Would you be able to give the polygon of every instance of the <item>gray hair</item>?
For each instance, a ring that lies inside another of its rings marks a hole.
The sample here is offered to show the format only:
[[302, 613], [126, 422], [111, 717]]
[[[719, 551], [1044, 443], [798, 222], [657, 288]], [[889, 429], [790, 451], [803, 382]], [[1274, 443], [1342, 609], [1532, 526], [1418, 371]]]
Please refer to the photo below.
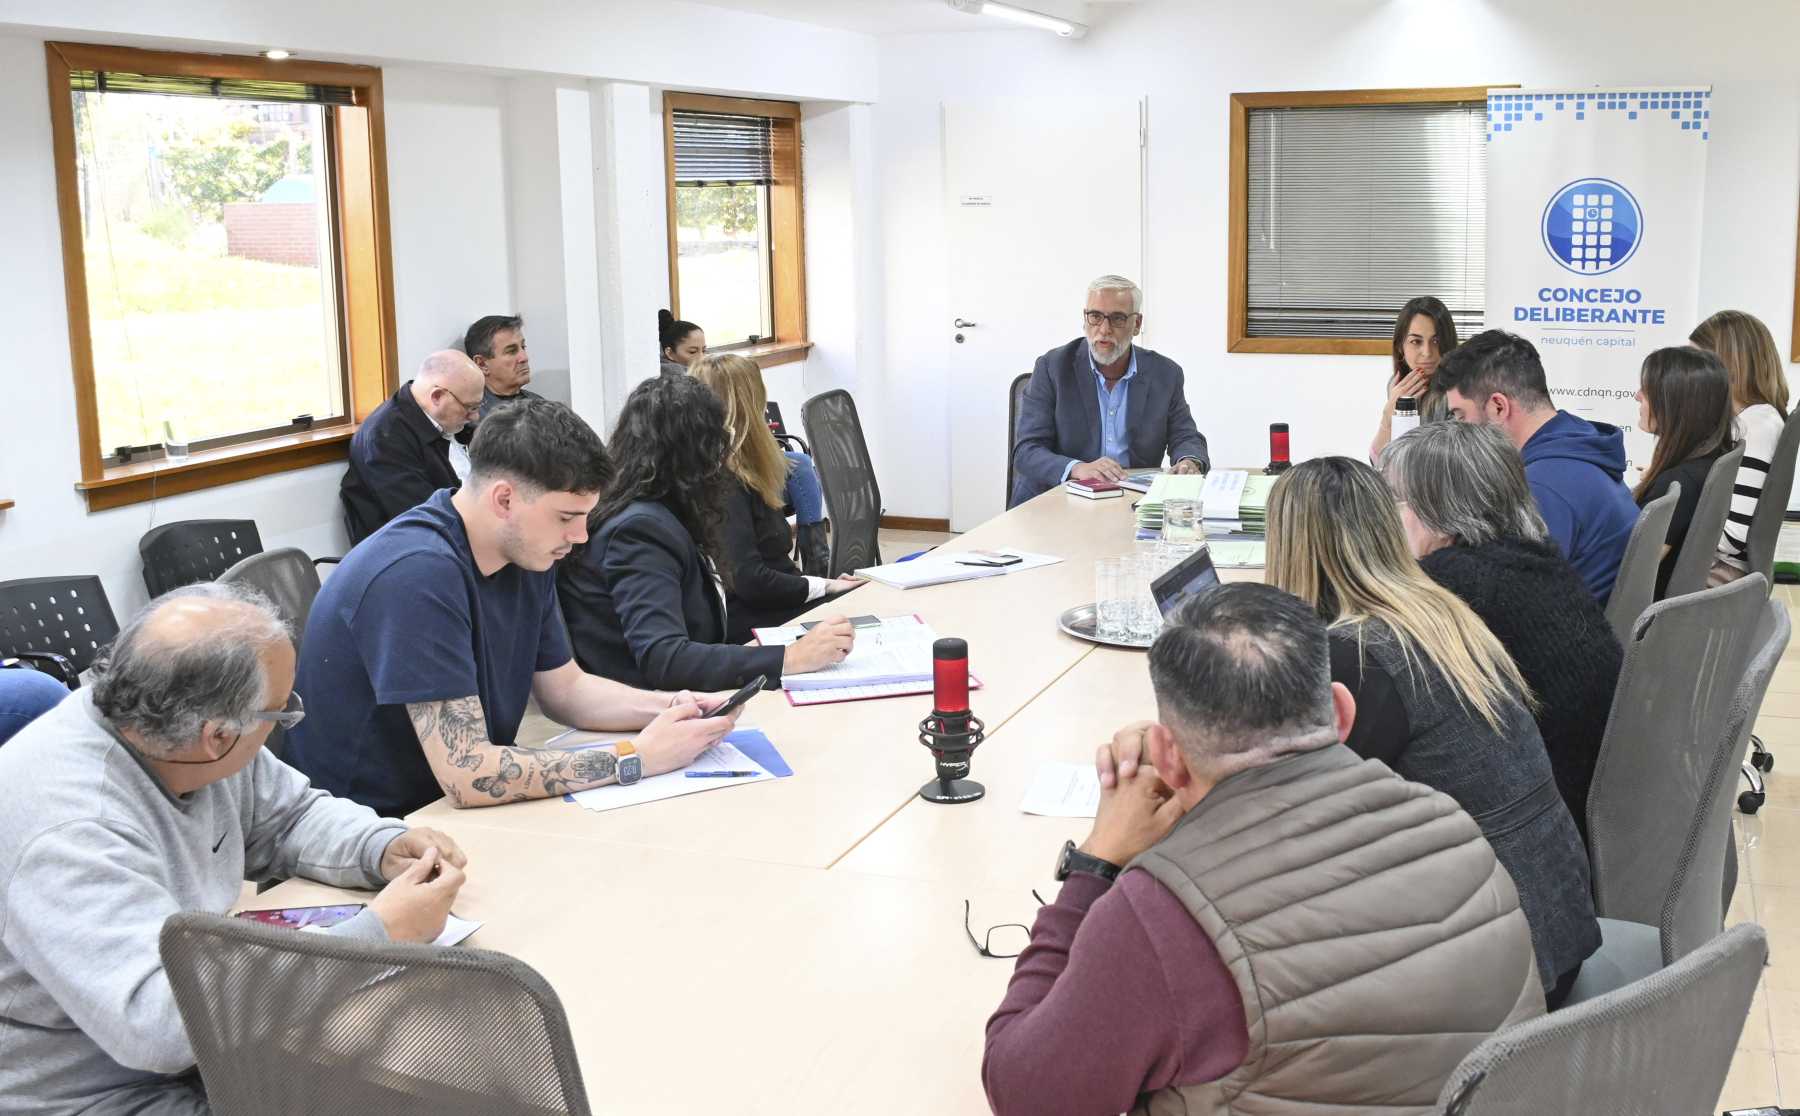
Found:
[[1419, 522], [1434, 532], [1472, 547], [1507, 538], [1542, 543], [1549, 534], [1527, 483], [1519, 452], [1498, 426], [1477, 423], [1437, 422], [1422, 425], [1394, 440], [1382, 452], [1380, 469], [1400, 500], [1406, 502]]
[[[291, 632], [266, 596], [247, 586], [212, 582], [176, 589], [154, 600], [126, 624], [94, 669], [92, 695], [96, 708], [115, 728], [135, 732], [152, 758], [167, 758], [197, 745], [208, 721], [230, 732], [248, 732], [265, 699], [267, 679], [259, 653], [272, 644], [291, 639]], [[158, 618], [174, 603], [197, 600], [216, 603], [204, 632], [176, 643], [159, 630]]]
[[1266, 584], [1234, 583], [1211, 588], [1185, 603], [1170, 619], [1149, 651], [1149, 667], [1161, 719], [1174, 735], [1192, 772], [1214, 780], [1338, 742], [1326, 626], [1316, 612], [1297, 597]]
[[1130, 293], [1133, 313], [1141, 313], [1143, 305], [1142, 291], [1131, 279], [1115, 274], [1109, 274], [1098, 277], [1089, 283], [1087, 290], [1089, 295], [1102, 291], [1124, 291]]

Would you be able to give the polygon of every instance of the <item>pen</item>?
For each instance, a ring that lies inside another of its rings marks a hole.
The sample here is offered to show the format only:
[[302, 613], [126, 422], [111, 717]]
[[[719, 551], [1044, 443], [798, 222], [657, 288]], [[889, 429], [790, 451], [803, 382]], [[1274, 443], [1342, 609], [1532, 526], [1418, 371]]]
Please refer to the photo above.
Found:
[[761, 773], [751, 770], [742, 770], [736, 771], [720, 770], [698, 771], [689, 770], [685, 774], [687, 778], [732, 778], [755, 777]]

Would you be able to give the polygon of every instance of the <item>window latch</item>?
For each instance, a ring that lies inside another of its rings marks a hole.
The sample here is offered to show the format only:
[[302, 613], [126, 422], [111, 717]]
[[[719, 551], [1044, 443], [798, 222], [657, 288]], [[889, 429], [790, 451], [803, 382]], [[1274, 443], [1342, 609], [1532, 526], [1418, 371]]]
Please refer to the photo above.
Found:
[[303, 413], [292, 418], [290, 423], [304, 430], [310, 430], [314, 423], [314, 416], [310, 413]]

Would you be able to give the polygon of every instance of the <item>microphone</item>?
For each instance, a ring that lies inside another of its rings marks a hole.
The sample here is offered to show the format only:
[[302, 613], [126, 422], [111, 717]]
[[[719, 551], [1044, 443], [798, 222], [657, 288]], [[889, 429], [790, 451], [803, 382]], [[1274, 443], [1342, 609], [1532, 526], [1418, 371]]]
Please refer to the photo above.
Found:
[[1264, 473], [1270, 475], [1278, 474], [1291, 467], [1289, 441], [1289, 427], [1287, 423], [1271, 423], [1269, 437], [1270, 447], [1270, 461]]
[[967, 643], [961, 638], [939, 638], [933, 644], [934, 703], [933, 712], [919, 725], [919, 741], [933, 753], [937, 777], [922, 786], [918, 795], [928, 801], [946, 804], [976, 801], [985, 795], [983, 784], [968, 779], [971, 753], [985, 737], [984, 724], [970, 712], [968, 695]]

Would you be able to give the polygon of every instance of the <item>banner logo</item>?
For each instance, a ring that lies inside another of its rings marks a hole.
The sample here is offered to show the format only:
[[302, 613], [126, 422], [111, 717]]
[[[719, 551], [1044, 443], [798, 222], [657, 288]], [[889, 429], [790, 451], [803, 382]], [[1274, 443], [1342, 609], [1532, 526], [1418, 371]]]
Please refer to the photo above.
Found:
[[1569, 184], [1556, 193], [1544, 210], [1541, 225], [1544, 247], [1561, 266], [1579, 274], [1601, 274], [1619, 268], [1633, 255], [1642, 239], [1642, 214], [1636, 199], [1620, 183], [1600, 178], [1585, 178]]

